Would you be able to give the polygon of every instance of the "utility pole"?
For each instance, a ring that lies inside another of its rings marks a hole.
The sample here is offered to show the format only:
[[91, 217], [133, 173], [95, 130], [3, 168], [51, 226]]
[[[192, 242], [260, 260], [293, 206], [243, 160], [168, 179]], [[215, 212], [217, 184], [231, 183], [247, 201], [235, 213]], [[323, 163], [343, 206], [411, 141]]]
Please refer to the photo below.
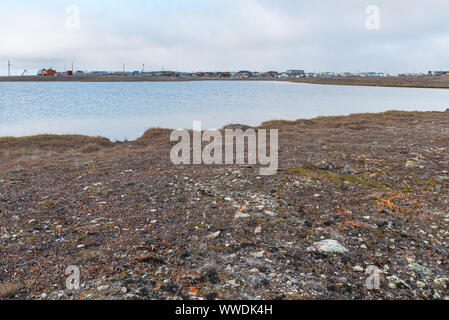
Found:
[[72, 75], [74, 71], [74, 64], [72, 61], [71, 67]]
[[10, 70], [11, 72], [11, 64], [9, 60], [8, 61], [8, 76], [9, 78], [11, 74]]

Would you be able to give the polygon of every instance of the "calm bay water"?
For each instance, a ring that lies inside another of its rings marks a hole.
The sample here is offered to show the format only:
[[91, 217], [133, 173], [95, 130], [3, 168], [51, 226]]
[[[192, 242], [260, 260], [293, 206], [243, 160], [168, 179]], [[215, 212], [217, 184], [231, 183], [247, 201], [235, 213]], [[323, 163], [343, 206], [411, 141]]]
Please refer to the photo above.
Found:
[[313, 85], [282, 82], [216, 81], [201, 81], [199, 82], [105, 82], [101, 83], [57, 82], [38, 83], [34, 82], [0, 83], [0, 136], [23, 136], [43, 133], [60, 134], [79, 134], [108, 137], [112, 140], [135, 139], [142, 135], [145, 130], [151, 127], [176, 128], [191, 128], [193, 120], [201, 120], [204, 128], [219, 128], [230, 123], [257, 125], [264, 121], [278, 119], [291, 120], [329, 115], [345, 115], [353, 113], [376, 112], [391, 110], [402, 110], [443, 111], [449, 108], [449, 90], [443, 89], [392, 88]]

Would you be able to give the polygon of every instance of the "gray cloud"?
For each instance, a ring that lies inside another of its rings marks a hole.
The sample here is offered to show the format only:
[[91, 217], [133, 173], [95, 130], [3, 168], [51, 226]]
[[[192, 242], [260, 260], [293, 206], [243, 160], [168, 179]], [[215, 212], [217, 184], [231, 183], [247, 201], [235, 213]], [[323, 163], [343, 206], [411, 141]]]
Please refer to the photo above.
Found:
[[[425, 2], [417, 0], [385, 0], [369, 1], [361, 0], [308, 2], [293, 0], [274, 1], [270, 0], [233, 0], [187, 1], [154, 1], [143, 3], [139, 1], [105, 1], [92, 5], [85, 1], [78, 1], [81, 12], [81, 30], [69, 31], [64, 26], [66, 17], [65, 8], [71, 2], [63, 1], [56, 6], [47, 8], [12, 7], [8, 16], [0, 21], [0, 60], [12, 59], [17, 69], [36, 69], [44, 65], [51, 65], [60, 69], [74, 61], [81, 69], [119, 70], [125, 61], [129, 69], [139, 69], [144, 62], [148, 69], [158, 69], [163, 65], [167, 68], [187, 71], [198, 70], [235, 70], [244, 68], [258, 70], [300, 68], [312, 71], [319, 70], [348, 71], [363, 70], [385, 71], [393, 73], [414, 70], [424, 72], [431, 69], [449, 68], [447, 53], [449, 49], [449, 7], [446, 0], [430, 0]], [[381, 30], [366, 30], [365, 25], [366, 5], [378, 5], [380, 9]], [[52, 19], [41, 19], [46, 15], [50, 15]]]

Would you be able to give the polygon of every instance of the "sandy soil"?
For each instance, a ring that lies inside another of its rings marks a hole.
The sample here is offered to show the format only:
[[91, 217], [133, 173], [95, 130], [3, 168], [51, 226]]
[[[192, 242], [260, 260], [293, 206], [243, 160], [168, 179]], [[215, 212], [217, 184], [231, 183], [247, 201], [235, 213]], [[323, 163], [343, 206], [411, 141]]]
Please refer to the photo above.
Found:
[[[45, 136], [0, 139], [0, 298], [13, 299], [200, 299], [449, 299], [449, 227], [449, 154], [449, 112], [389, 112], [380, 114], [369, 114], [291, 121], [276, 121], [264, 123], [261, 128], [280, 128], [280, 170], [275, 176], [260, 176], [257, 166], [239, 166], [173, 165], [170, 161], [169, 130], [149, 129], [138, 141], [113, 143], [103, 138], [72, 136]], [[65, 270], [71, 264], [81, 269], [81, 290], [65, 291]], [[337, 240], [348, 252], [311, 251], [311, 245], [325, 239]], [[368, 275], [364, 272], [371, 264], [380, 269], [380, 290], [368, 290], [365, 285]]]

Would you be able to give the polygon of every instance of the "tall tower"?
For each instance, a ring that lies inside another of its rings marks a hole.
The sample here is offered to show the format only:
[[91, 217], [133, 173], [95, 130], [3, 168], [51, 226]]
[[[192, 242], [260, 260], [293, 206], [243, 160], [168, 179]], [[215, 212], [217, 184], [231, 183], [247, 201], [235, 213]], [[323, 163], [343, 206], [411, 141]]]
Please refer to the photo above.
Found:
[[8, 78], [11, 74], [11, 64], [9, 60], [8, 61]]

